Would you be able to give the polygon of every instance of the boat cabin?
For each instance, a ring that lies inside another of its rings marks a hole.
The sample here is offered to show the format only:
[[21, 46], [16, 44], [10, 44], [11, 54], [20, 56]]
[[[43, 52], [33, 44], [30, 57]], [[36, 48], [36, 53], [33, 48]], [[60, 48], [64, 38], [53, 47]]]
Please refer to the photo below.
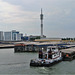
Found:
[[57, 47], [55, 46], [49, 46], [48, 45], [47, 50], [45, 53], [43, 50], [39, 50], [39, 58], [42, 59], [54, 59], [60, 56], [60, 53]]

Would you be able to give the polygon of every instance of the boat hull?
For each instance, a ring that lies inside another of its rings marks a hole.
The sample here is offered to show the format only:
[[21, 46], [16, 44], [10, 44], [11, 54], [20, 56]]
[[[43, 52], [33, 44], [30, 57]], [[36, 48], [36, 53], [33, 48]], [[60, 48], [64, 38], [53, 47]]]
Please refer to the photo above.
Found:
[[49, 67], [54, 65], [62, 61], [63, 60], [57, 60], [59, 61], [55, 61], [52, 63], [47, 63], [49, 64], [43, 63], [34, 63], [30, 62], [30, 66], [39, 67]]

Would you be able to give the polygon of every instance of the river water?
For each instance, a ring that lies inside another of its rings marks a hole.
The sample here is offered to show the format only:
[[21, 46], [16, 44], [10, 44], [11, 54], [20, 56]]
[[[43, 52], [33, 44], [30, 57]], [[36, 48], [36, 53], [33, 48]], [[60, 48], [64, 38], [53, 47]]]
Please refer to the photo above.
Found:
[[14, 75], [12, 74], [17, 75], [23, 75], [21, 74], [28, 75], [70, 75], [75, 74], [75, 60], [68, 62], [70, 61], [63, 61], [57, 64], [50, 67], [30, 67], [30, 65], [29, 64], [31, 59], [36, 58], [38, 57], [38, 53], [14, 53], [14, 49], [12, 48], [10, 49], [0, 49], [0, 75], [5, 75], [5, 74], [9, 75], [7, 74], [12, 75], [10, 74]]

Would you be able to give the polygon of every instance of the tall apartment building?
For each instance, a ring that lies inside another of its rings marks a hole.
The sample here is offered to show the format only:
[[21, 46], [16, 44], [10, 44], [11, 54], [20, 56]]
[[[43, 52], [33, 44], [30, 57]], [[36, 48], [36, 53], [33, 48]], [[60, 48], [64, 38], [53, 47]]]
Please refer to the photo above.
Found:
[[0, 41], [3, 41], [3, 31], [0, 31]]
[[23, 35], [18, 32], [20, 31], [13, 30], [9, 32], [4, 32], [4, 41], [21, 41], [21, 35]]
[[17, 34], [19, 34], [19, 32], [15, 30], [10, 31], [12, 32], [12, 41], [17, 41]]
[[15, 41], [20, 41], [22, 36], [23, 35], [18, 32], [20, 31], [12, 30], [12, 40]]
[[4, 41], [12, 41], [12, 33], [10, 32], [4, 32]]
[[17, 34], [17, 40], [21, 40], [21, 34]]

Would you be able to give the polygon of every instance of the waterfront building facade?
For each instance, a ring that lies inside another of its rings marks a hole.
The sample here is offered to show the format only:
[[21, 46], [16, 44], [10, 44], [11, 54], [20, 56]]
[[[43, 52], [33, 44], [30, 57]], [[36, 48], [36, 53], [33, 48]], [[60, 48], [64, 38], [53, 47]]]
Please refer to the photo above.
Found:
[[12, 41], [12, 33], [10, 32], [4, 32], [4, 41]]
[[13, 30], [12, 31], [6, 32], [4, 32], [4, 41], [21, 41], [22, 34], [19, 33], [19, 31]]
[[19, 36], [16, 36], [20, 33], [19, 32], [15, 30], [10, 31], [12, 32], [12, 41], [17, 41], [17, 37]]
[[3, 41], [3, 31], [0, 31], [0, 41]]
[[16, 37], [17, 41], [19, 41], [21, 40], [21, 34], [17, 34], [17, 39]]

